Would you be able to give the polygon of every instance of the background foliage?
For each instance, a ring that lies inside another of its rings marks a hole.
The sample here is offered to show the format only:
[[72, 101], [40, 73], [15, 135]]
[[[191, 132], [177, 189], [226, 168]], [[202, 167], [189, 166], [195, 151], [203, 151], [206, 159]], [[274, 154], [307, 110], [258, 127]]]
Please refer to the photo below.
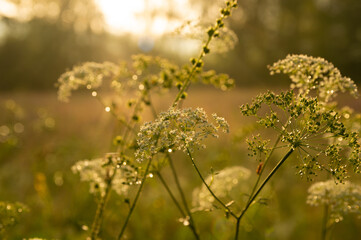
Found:
[[[96, 100], [81, 92], [72, 97], [71, 105], [58, 102], [54, 87], [56, 80], [66, 69], [85, 61], [110, 61], [129, 60], [132, 54], [144, 52], [139, 48], [137, 38], [129, 34], [114, 36], [103, 29], [104, 20], [92, 1], [80, 0], [33, 0], [32, 4], [49, 8], [48, 4], [56, 4], [60, 10], [56, 15], [32, 11], [26, 19], [17, 19], [0, 14], [0, 196], [0, 201], [27, 203], [17, 220], [19, 224], [10, 227], [4, 238], [13, 239], [36, 237], [51, 239], [86, 239], [96, 207], [93, 197], [89, 193], [89, 185], [71, 172], [71, 168], [77, 160], [98, 158], [112, 147], [112, 132], [118, 128], [112, 118]], [[356, 0], [310, 0], [300, 1], [278, 0], [243, 0], [229, 22], [229, 27], [234, 30], [239, 40], [234, 51], [207, 56], [207, 68], [227, 73], [235, 80], [238, 87], [230, 92], [199, 88], [190, 91], [185, 106], [201, 106], [209, 113], [214, 112], [226, 118], [231, 126], [231, 134], [208, 142], [206, 150], [196, 154], [201, 169], [206, 175], [229, 166], [242, 165], [254, 172], [245, 181], [253, 182], [258, 163], [250, 159], [246, 146], [241, 144], [247, 131], [251, 131], [255, 127], [239, 114], [239, 106], [247, 102], [261, 91], [259, 87], [273, 89], [290, 85], [289, 79], [270, 77], [266, 66], [292, 52], [325, 57], [360, 86], [361, 42], [361, 4]], [[290, 162], [278, 172], [277, 178], [285, 181], [272, 182], [263, 195], [265, 202], [251, 209], [241, 227], [241, 239], [318, 239], [322, 213], [321, 209], [306, 205], [308, 187], [312, 184], [296, 175], [294, 167]], [[129, 225], [129, 239], [192, 239], [192, 233], [183, 225], [179, 213], [155, 178], [149, 181]], [[233, 237], [233, 226], [223, 218], [223, 212], [214, 210], [214, 218], [209, 218], [209, 213], [198, 212], [193, 215], [206, 239], [227, 239]], [[109, 203], [108, 209], [100, 236], [104, 239], [113, 239], [119, 232], [123, 218], [128, 210], [125, 199], [114, 197]], [[187, 61], [193, 52], [180, 53], [164, 44], [173, 34], [167, 34], [156, 39], [154, 48], [148, 54], [170, 58], [177, 63]], [[335, 239], [353, 239], [361, 234], [361, 220], [350, 214], [334, 229]], [[185, 191], [189, 193], [202, 184], [181, 156], [176, 156], [175, 164], [181, 173], [180, 180]], [[203, 1], [193, 1], [194, 6], [203, 8], [201, 26], [213, 20], [222, 1]], [[156, 107], [159, 111], [168, 109], [167, 103], [173, 99], [174, 91], [154, 99]], [[360, 111], [361, 102], [342, 95], [340, 101]], [[165, 171], [164, 176], [173, 188], [172, 176]], [[11, 131], [3, 139], [4, 125]], [[84, 11], [76, 11], [79, 4]], [[16, 5], [23, 1], [12, 0]], [[355, 177], [354, 182], [360, 182], [359, 177]], [[169, 17], [178, 17], [169, 12]], [[249, 129], [239, 130], [241, 126]]]

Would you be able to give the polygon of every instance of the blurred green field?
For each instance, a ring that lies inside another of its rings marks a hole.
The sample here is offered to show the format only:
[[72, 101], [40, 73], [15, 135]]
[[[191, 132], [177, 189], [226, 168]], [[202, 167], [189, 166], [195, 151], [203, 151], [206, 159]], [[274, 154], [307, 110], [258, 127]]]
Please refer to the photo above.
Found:
[[[85, 239], [88, 235], [97, 204], [89, 191], [88, 183], [80, 182], [79, 177], [71, 172], [71, 166], [78, 160], [97, 158], [112, 150], [113, 133], [117, 127], [111, 115], [105, 112], [102, 106], [87, 94], [78, 94], [72, 97], [70, 103], [62, 103], [58, 101], [55, 92], [18, 92], [0, 94], [0, 105], [11, 99], [24, 109], [23, 119], [16, 120], [23, 124], [25, 130], [18, 133], [15, 144], [0, 143], [0, 201], [18, 201], [27, 205], [30, 211], [22, 216], [17, 224], [7, 232], [4, 239], [20, 239], [34, 237], [53, 239]], [[263, 204], [256, 204], [247, 214], [241, 226], [240, 239], [296, 239], [320, 239], [321, 229], [322, 209], [306, 206], [307, 188], [312, 184], [297, 176], [294, 162], [298, 160], [292, 157], [280, 170], [262, 196], [268, 200]], [[206, 150], [196, 152], [195, 157], [204, 175], [208, 175], [212, 168], [216, 171], [228, 166], [241, 165], [251, 169], [253, 177], [243, 184], [250, 185], [255, 181], [257, 163], [248, 157], [240, 128], [248, 126], [249, 120], [243, 118], [239, 113], [239, 106], [249, 101], [263, 89], [237, 89], [227, 92], [210, 89], [197, 88], [190, 92], [185, 105], [203, 107], [209, 115], [214, 112], [227, 119], [231, 126], [231, 133], [208, 142]], [[127, 239], [193, 239], [192, 232], [179, 221], [180, 214], [158, 179], [154, 177], [148, 180], [127, 230]], [[223, 211], [194, 213], [195, 221], [204, 239], [231, 239], [234, 235], [233, 219], [225, 219]], [[112, 192], [100, 234], [101, 239], [115, 239], [119, 232], [129, 207], [122, 198]], [[176, 153], [176, 167], [189, 204], [191, 204], [193, 189], [202, 184], [185, 155]], [[361, 220], [351, 215], [334, 228], [334, 239], [355, 240], [361, 233]], [[166, 109], [173, 94], [169, 93], [155, 99], [155, 105], [158, 112]], [[165, 167], [162, 172], [177, 196], [169, 167]], [[360, 100], [352, 101], [343, 97], [340, 102], [347, 103], [361, 112]], [[7, 114], [0, 114], [0, 127], [6, 120]], [[132, 200], [136, 189], [132, 190], [129, 196]], [[359, 177], [353, 181], [361, 182]]]

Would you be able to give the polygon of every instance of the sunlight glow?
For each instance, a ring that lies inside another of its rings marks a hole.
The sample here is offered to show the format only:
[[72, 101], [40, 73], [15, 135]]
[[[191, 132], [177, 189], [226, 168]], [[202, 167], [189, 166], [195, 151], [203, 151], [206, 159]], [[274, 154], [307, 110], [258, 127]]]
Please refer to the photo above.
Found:
[[17, 15], [17, 10], [16, 5], [12, 3], [5, 0], [0, 0], [0, 16], [2, 15], [8, 17], [13, 17]]
[[184, 19], [196, 18], [200, 15], [198, 9], [191, 8], [187, 0], [119, 0], [95, 0], [104, 16], [105, 20], [108, 26], [108, 30], [114, 34], [120, 34], [129, 33], [140, 36], [159, 36], [172, 31], [178, 26], [180, 25], [180, 21], [175, 19], [169, 19], [168, 14], [169, 12], [176, 13], [177, 16]]

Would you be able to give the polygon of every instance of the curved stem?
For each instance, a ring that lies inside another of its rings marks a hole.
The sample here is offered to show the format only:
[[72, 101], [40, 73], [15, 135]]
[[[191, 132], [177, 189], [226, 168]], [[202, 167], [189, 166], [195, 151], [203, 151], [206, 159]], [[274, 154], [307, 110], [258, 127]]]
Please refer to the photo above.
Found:
[[220, 203], [223, 208], [233, 217], [236, 219], [237, 219], [237, 217], [228, 206], [221, 201], [214, 193], [210, 188], [203, 177], [194, 161], [193, 157], [192, 157], [191, 153], [187, 147], [187, 152], [189, 157], [191, 161], [193, 166], [198, 174], [198, 175], [201, 179], [203, 183], [206, 187], [207, 189], [210, 193], [215, 199], [216, 201]]
[[124, 233], [130, 218], [136, 205], [138, 199], [140, 195], [141, 191], [143, 187], [148, 174], [151, 163], [153, 158], [150, 158], [148, 161], [148, 163], [143, 177], [141, 181], [141, 183], [139, 187], [134, 200], [129, 211], [122, 228], [120, 233], [118, 236], [118, 240], [120, 240], [122, 237]]
[[294, 150], [292, 147], [285, 155], [277, 164], [272, 170], [262, 183], [255, 193], [250, 198], [245, 207], [241, 213], [239, 217], [237, 217], [236, 232], [235, 236], [235, 240], [239, 239], [238, 238], [240, 221], [246, 212], [249, 208], [252, 203], [256, 198], [264, 187], [275, 173], [286, 160], [293, 152]]
[[179, 192], [185, 209], [189, 217], [190, 223], [191, 228], [196, 239], [200, 239], [198, 234], [195, 228], [195, 224], [190, 210], [187, 203], [184, 193], [179, 182], [179, 181], [172, 159], [169, 154], [170, 153], [167, 153], [167, 157], [170, 164], [173, 175]]

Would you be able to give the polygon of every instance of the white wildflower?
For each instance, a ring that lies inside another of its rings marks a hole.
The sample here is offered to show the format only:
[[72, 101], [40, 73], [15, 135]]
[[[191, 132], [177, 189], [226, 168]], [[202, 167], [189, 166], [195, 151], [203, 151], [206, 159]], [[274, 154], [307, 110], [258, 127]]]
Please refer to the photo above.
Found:
[[344, 215], [349, 213], [353, 213], [357, 214], [361, 216], [361, 186], [348, 182], [336, 184], [333, 180], [329, 180], [324, 182], [318, 182], [314, 184], [308, 189], [309, 195], [307, 199], [307, 203], [312, 206], [316, 206], [325, 205], [329, 207], [330, 215], [330, 219], [332, 223], [336, 223], [343, 220]]
[[139, 148], [136, 153], [137, 160], [142, 161], [160, 152], [164, 152], [170, 149], [187, 151], [206, 147], [200, 142], [209, 136], [218, 137], [217, 132], [219, 127], [228, 132], [228, 125], [224, 119], [218, 117], [216, 118], [217, 126], [209, 122], [206, 114], [204, 110], [200, 108], [194, 110], [190, 108], [180, 110], [180, 109], [171, 108], [167, 111], [159, 114], [159, 117], [154, 121], [145, 123], [140, 130], [137, 141]]
[[316, 58], [303, 55], [288, 55], [286, 58], [275, 63], [269, 67], [271, 74], [278, 73], [283, 73], [289, 75], [292, 81], [291, 88], [297, 88], [302, 93], [307, 93], [315, 88], [320, 98], [327, 102], [337, 95], [337, 92], [348, 92], [357, 98], [358, 93], [356, 84], [349, 78], [342, 76], [339, 70], [331, 63], [322, 58]]
[[133, 167], [122, 161], [118, 154], [112, 153], [107, 155], [103, 158], [99, 158], [91, 160], [87, 160], [79, 161], [72, 167], [73, 172], [80, 174], [81, 181], [86, 181], [90, 183], [90, 193], [99, 193], [103, 196], [105, 194], [105, 190], [107, 186], [107, 182], [112, 178], [111, 185], [112, 189], [119, 195], [126, 195], [128, 190], [128, 185], [131, 185], [136, 182], [137, 177], [137, 173]]
[[79, 89], [80, 87], [84, 87], [89, 90], [93, 90], [98, 88], [102, 85], [103, 79], [111, 77], [119, 72], [119, 67], [112, 63], [108, 62], [100, 63], [91, 62], [87, 62], [82, 65], [74, 67], [71, 71], [68, 71], [62, 74], [58, 80], [58, 96], [59, 100], [67, 102], [68, 101], [72, 91]]
[[[230, 201], [233, 200], [241, 200], [239, 199], [232, 199], [232, 191], [236, 190], [237, 196], [241, 196], [242, 191], [246, 193], [248, 184], [243, 183], [249, 178], [251, 174], [249, 170], [241, 166], [234, 166], [232, 167], [226, 168], [216, 173], [209, 176], [205, 180], [210, 187], [216, 196], [224, 200], [225, 198]], [[217, 202], [208, 190], [205, 185], [200, 186], [202, 187], [196, 188], [193, 192], [193, 197], [192, 204], [195, 210], [200, 211], [208, 210], [212, 210]]]

